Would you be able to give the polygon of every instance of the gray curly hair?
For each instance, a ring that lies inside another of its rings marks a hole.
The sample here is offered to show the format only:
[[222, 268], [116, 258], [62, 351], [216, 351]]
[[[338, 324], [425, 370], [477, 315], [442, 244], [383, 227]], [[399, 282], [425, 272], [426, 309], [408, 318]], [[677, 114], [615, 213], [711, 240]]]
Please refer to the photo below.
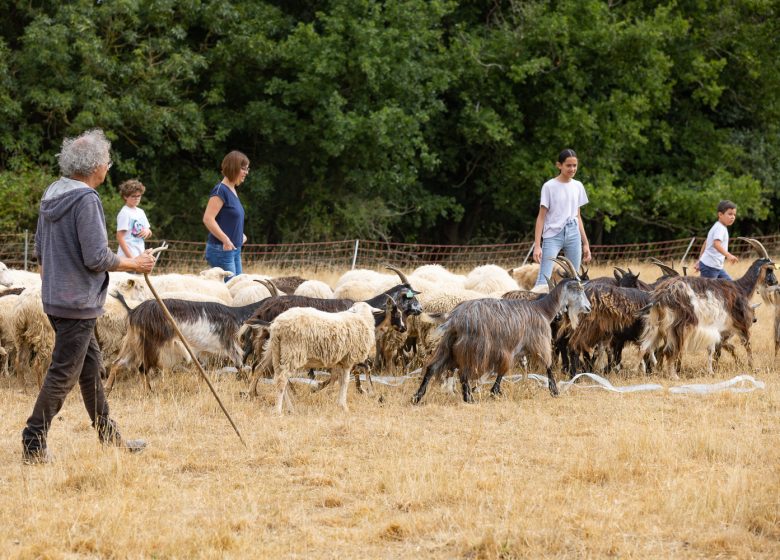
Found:
[[70, 177], [77, 176], [86, 177], [90, 175], [101, 165], [108, 164], [110, 160], [110, 143], [101, 129], [91, 129], [74, 138], [64, 138], [61, 149], [57, 156], [60, 169], [63, 176]]

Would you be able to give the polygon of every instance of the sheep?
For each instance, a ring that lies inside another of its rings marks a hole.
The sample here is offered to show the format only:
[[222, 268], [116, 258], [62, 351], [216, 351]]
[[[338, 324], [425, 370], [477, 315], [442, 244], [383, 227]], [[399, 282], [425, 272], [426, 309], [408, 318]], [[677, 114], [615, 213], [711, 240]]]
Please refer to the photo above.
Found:
[[6, 287], [29, 288], [40, 288], [41, 284], [41, 279], [40, 274], [33, 272], [8, 268], [4, 263], [0, 262], [0, 285]]
[[[258, 306], [253, 315], [252, 321], [262, 321], [270, 323], [281, 313], [291, 308], [298, 307], [312, 307], [320, 310], [334, 312], [346, 310], [356, 302], [348, 299], [329, 299], [311, 298], [293, 295], [291, 296], [274, 296], [265, 300]], [[402, 283], [380, 294], [365, 300], [370, 305], [377, 308], [382, 308], [388, 298], [393, 299], [401, 310], [405, 318], [411, 315], [417, 315], [423, 311], [416, 297], [419, 293], [413, 289], [401, 271], [394, 269]], [[243, 345], [245, 362], [251, 355], [259, 355], [259, 348], [256, 333], [252, 332], [245, 332]], [[269, 287], [273, 287], [273, 284], [269, 283]]]
[[242, 288], [234, 294], [232, 304], [234, 306], [240, 306], [249, 304], [253, 302], [258, 302], [271, 296], [270, 288], [256, 282], [252, 282], [251, 284], [241, 284]]
[[213, 267], [199, 272], [199, 276], [206, 279], [224, 282], [228, 279], [233, 277], [234, 273], [230, 271], [227, 271], [219, 267]]
[[13, 281], [10, 274], [8, 272], [8, 267], [4, 263], [0, 262], [0, 285], [7, 288], [13, 286]]
[[16, 354], [16, 348], [13, 336], [13, 315], [15, 306], [20, 294], [25, 288], [12, 289], [4, 290], [0, 295], [0, 346], [4, 348], [6, 352], [0, 361], [0, 374], [7, 378], [10, 374], [9, 364]]
[[375, 313], [381, 312], [364, 302], [356, 302], [346, 311], [330, 313], [310, 308], [292, 308], [277, 316], [269, 328], [269, 337], [264, 349], [263, 362], [264, 369], [273, 371], [277, 393], [275, 412], [282, 415], [289, 378], [297, 373], [303, 373], [312, 367], [330, 369], [333, 377], [340, 382], [338, 404], [347, 413], [347, 390], [350, 372], [354, 366], [365, 361], [375, 348]]
[[228, 305], [232, 303], [232, 296], [227, 286], [224, 282], [198, 277], [198, 276], [172, 273], [152, 277], [151, 280], [153, 286], [158, 293], [167, 292], [179, 292], [181, 291], [201, 293], [207, 295], [217, 297], [224, 303]]
[[[116, 297], [124, 305], [128, 315], [128, 328], [118, 356], [109, 367], [106, 391], [111, 392], [118, 369], [136, 369], [143, 363], [144, 380], [147, 390], [152, 391], [148, 373], [151, 369], [183, 358], [189, 362], [189, 355], [185, 353], [183, 346], [175, 337], [175, 333], [156, 300], [147, 300], [131, 310], [120, 293]], [[237, 307], [232, 307], [218, 303], [169, 299], [163, 301], [192, 348], [194, 354], [214, 354], [227, 357], [236, 367], [241, 367], [241, 349], [238, 343], [238, 331], [244, 321], [252, 315], [258, 303]]]
[[230, 279], [226, 284], [227, 287], [232, 297], [233, 297], [242, 289], [248, 286], [255, 286], [259, 280], [268, 280], [270, 277], [264, 275], [250, 274], [241, 274]]
[[295, 290], [294, 295], [325, 299], [329, 299], [334, 297], [334, 293], [328, 284], [318, 280], [308, 280], [304, 282]]
[[480, 292], [484, 294], [498, 293], [504, 293], [511, 290], [515, 290], [519, 289], [518, 284], [506, 270], [496, 265], [483, 265], [472, 270], [467, 276], [463, 288]]
[[673, 277], [660, 282], [652, 293], [651, 303], [644, 308], [646, 314], [641, 340], [641, 349], [643, 356], [647, 356], [651, 364], [655, 364], [655, 350], [661, 349], [661, 357], [671, 361], [671, 376], [676, 377], [680, 367], [682, 352], [687, 343], [691, 350], [706, 346], [708, 353], [707, 369], [709, 374], [713, 374], [713, 361], [717, 358], [721, 345], [734, 354], [733, 347], [727, 341], [734, 333], [739, 336], [747, 352], [749, 365], [752, 369], [752, 353], [749, 340], [749, 328], [755, 319], [754, 308], [749, 301], [757, 286], [774, 286], [778, 283], [774, 273], [774, 266], [762, 244], [754, 239], [738, 238], [751, 244], [763, 257], [754, 261], [742, 277], [736, 281], [718, 280], [696, 277]]
[[518, 355], [530, 355], [538, 360], [546, 368], [550, 392], [554, 397], [559, 393], [552, 370], [551, 330], [550, 324], [555, 314], [565, 311], [576, 324], [575, 317], [581, 313], [588, 313], [590, 309], [583, 287], [569, 261], [561, 257], [555, 261], [570, 268], [574, 278], [562, 280], [547, 296], [535, 301], [496, 299], [479, 299], [464, 302], [454, 309], [440, 329], [442, 338], [436, 350], [424, 368], [422, 383], [412, 399], [413, 405], [420, 402], [432, 377], [441, 375], [448, 370], [458, 369], [464, 401], [469, 403], [473, 402], [471, 383], [485, 374], [496, 371], [497, 377], [491, 391], [495, 396], [501, 393], [500, 383], [503, 377], [512, 367]]
[[526, 290], [530, 290], [535, 286], [539, 271], [539, 265], [535, 263], [530, 264], [525, 264], [515, 268], [510, 269], [507, 271], [511, 277], [515, 280], [520, 288]]
[[410, 281], [418, 279], [432, 283], [435, 285], [440, 285], [453, 286], [461, 289], [465, 288], [466, 277], [462, 275], [452, 273], [442, 266], [437, 264], [423, 265], [417, 268], [409, 275]]

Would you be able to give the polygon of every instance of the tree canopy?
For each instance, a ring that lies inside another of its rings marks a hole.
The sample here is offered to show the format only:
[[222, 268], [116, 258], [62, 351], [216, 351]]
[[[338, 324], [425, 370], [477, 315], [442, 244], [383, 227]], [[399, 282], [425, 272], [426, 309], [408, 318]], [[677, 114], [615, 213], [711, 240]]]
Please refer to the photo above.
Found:
[[704, 232], [714, 219], [717, 202], [728, 197], [740, 207], [734, 230], [755, 235], [778, 230], [780, 128], [780, 71], [774, 62], [776, 38], [780, 35], [780, 0], [679, 0], [671, 2], [632, 0], [389, 0], [382, 2], [366, 0], [104, 0], [100, 1], [0, 0], [0, 226], [3, 231], [34, 229], [39, 194], [57, 173], [55, 156], [64, 137], [100, 126], [112, 141], [114, 166], [102, 191], [108, 214], [121, 204], [114, 185], [135, 176], [147, 186], [144, 206], [158, 235], [188, 240], [206, 237], [200, 218], [210, 189], [220, 179], [219, 162], [234, 148], [249, 155], [253, 170], [240, 190], [247, 212], [246, 232], [252, 242], [320, 241], [359, 237], [435, 243], [504, 242], [531, 237], [542, 183], [557, 173], [553, 163], [560, 149], [574, 148], [581, 158], [579, 175], [592, 202], [582, 211], [593, 243], [626, 242], [677, 237]]

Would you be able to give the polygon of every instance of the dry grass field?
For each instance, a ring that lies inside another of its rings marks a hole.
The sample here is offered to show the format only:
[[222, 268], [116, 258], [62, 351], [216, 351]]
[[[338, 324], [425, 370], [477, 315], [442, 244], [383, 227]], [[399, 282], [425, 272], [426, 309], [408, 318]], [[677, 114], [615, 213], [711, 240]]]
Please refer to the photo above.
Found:
[[[772, 310], [763, 305], [752, 331], [757, 369], [753, 372], [725, 355], [715, 378], [703, 376], [704, 354], [686, 357], [683, 380], [637, 375], [635, 351], [626, 351], [627, 372], [610, 378], [617, 385], [657, 382], [667, 387], [687, 383], [711, 383], [749, 372], [767, 383], [764, 391], [677, 396], [666, 391], [626, 394], [574, 387], [557, 399], [532, 382], [506, 383], [503, 397], [492, 399], [486, 385], [471, 406], [433, 384], [420, 407], [409, 404], [416, 382], [397, 387], [375, 386], [374, 395], [359, 395], [350, 386], [348, 415], [337, 409], [334, 389], [315, 394], [298, 385], [294, 413], [274, 418], [270, 385], [261, 386], [262, 398], [253, 402], [239, 396], [248, 384], [230, 375], [215, 375], [215, 385], [249, 445], [244, 449], [196, 372], [174, 371], [153, 380], [157, 392], [148, 397], [136, 379], [123, 379], [110, 398], [113, 413], [127, 436], [146, 438], [151, 444], [145, 453], [135, 457], [99, 446], [77, 391], [73, 392], [49, 433], [55, 464], [32, 467], [21, 465], [20, 433], [38, 391], [14, 377], [0, 382], [0, 557], [14, 558], [780, 558], [780, 386], [772, 348]], [[642, 264], [642, 279], [654, 279], [656, 271]]]

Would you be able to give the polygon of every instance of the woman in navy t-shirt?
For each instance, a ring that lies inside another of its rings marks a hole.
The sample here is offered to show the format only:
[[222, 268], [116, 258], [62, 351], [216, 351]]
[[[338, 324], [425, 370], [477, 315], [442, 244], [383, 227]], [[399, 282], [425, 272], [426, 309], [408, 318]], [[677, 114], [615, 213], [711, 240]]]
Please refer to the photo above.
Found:
[[247, 239], [243, 232], [244, 226], [244, 210], [235, 188], [242, 183], [248, 174], [250, 162], [246, 155], [238, 151], [231, 151], [222, 161], [221, 170], [224, 175], [222, 181], [212, 189], [203, 218], [203, 222], [209, 231], [205, 255], [207, 262], [213, 267], [220, 267], [237, 275], [242, 273], [241, 256], [241, 248]]

